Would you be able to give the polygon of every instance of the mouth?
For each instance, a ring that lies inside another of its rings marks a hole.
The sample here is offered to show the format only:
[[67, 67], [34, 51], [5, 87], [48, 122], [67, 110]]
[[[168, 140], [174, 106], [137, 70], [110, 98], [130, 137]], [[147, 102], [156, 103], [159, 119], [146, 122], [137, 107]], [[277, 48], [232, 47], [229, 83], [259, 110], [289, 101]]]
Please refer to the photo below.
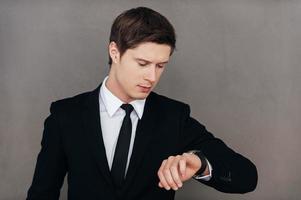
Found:
[[141, 92], [146, 93], [148, 93], [150, 91], [151, 87], [152, 86], [144, 86], [138, 85], [138, 87], [139, 87]]

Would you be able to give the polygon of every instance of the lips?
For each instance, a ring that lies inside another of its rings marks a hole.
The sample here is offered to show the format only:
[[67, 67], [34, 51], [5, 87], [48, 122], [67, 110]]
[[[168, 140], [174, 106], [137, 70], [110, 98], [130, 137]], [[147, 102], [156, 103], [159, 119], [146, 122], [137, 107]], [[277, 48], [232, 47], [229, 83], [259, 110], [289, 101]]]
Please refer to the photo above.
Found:
[[141, 92], [148, 93], [146, 92], [150, 92], [148, 91], [152, 88], [148, 86], [144, 86], [138, 85], [141, 90]]
[[146, 86], [138, 85], [141, 87], [146, 89], [150, 89], [152, 87], [150, 86]]

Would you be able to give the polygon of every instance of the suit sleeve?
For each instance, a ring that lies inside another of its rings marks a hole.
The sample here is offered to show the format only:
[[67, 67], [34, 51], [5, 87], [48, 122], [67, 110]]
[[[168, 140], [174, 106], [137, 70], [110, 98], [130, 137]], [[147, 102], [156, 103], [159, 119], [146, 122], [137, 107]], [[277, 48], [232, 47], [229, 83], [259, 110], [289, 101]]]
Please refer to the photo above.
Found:
[[199, 180], [198, 181], [203, 183], [216, 189], [222, 192], [231, 193], [244, 193], [249, 192], [255, 190], [257, 183], [257, 170], [255, 166], [251, 161], [239, 154], [234, 151], [230, 148], [221, 140], [213, 136], [213, 134], [207, 131], [205, 127], [196, 120], [190, 116], [190, 109], [188, 105], [185, 105], [181, 116], [181, 131], [180, 146], [181, 152], [186, 152], [190, 150], [199, 150], [203, 152], [203, 153], [210, 163], [212, 167], [212, 176], [209, 181]]
[[28, 191], [27, 200], [35, 200], [39, 199], [48, 200], [55, 200], [59, 199], [60, 191], [67, 169], [66, 160], [62, 145], [62, 137], [61, 137], [58, 119], [57, 113], [55, 110], [55, 103], [51, 103], [50, 114], [51, 115], [47, 117], [44, 123], [44, 128], [43, 135], [41, 143], [41, 149], [38, 155], [36, 166], [32, 183]]

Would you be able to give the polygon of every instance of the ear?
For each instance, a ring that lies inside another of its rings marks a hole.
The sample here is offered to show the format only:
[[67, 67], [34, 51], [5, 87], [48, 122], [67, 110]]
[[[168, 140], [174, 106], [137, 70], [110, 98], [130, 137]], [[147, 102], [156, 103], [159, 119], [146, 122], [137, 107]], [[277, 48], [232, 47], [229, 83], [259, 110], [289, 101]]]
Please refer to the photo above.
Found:
[[110, 42], [110, 43], [108, 47], [109, 54], [112, 60], [112, 63], [118, 63], [120, 58], [120, 54], [116, 43], [114, 41]]

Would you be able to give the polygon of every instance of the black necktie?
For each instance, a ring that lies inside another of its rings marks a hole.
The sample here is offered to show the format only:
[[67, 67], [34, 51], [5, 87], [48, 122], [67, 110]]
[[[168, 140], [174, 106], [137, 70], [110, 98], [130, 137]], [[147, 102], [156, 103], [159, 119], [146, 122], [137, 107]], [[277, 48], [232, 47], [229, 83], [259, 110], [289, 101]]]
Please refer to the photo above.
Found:
[[126, 114], [123, 120], [121, 128], [119, 134], [116, 148], [115, 150], [113, 162], [111, 170], [111, 174], [116, 187], [121, 187], [125, 177], [125, 173], [128, 155], [130, 143], [132, 129], [132, 125], [130, 117], [130, 115], [133, 110], [133, 106], [129, 104], [124, 104], [120, 107], [125, 110]]

